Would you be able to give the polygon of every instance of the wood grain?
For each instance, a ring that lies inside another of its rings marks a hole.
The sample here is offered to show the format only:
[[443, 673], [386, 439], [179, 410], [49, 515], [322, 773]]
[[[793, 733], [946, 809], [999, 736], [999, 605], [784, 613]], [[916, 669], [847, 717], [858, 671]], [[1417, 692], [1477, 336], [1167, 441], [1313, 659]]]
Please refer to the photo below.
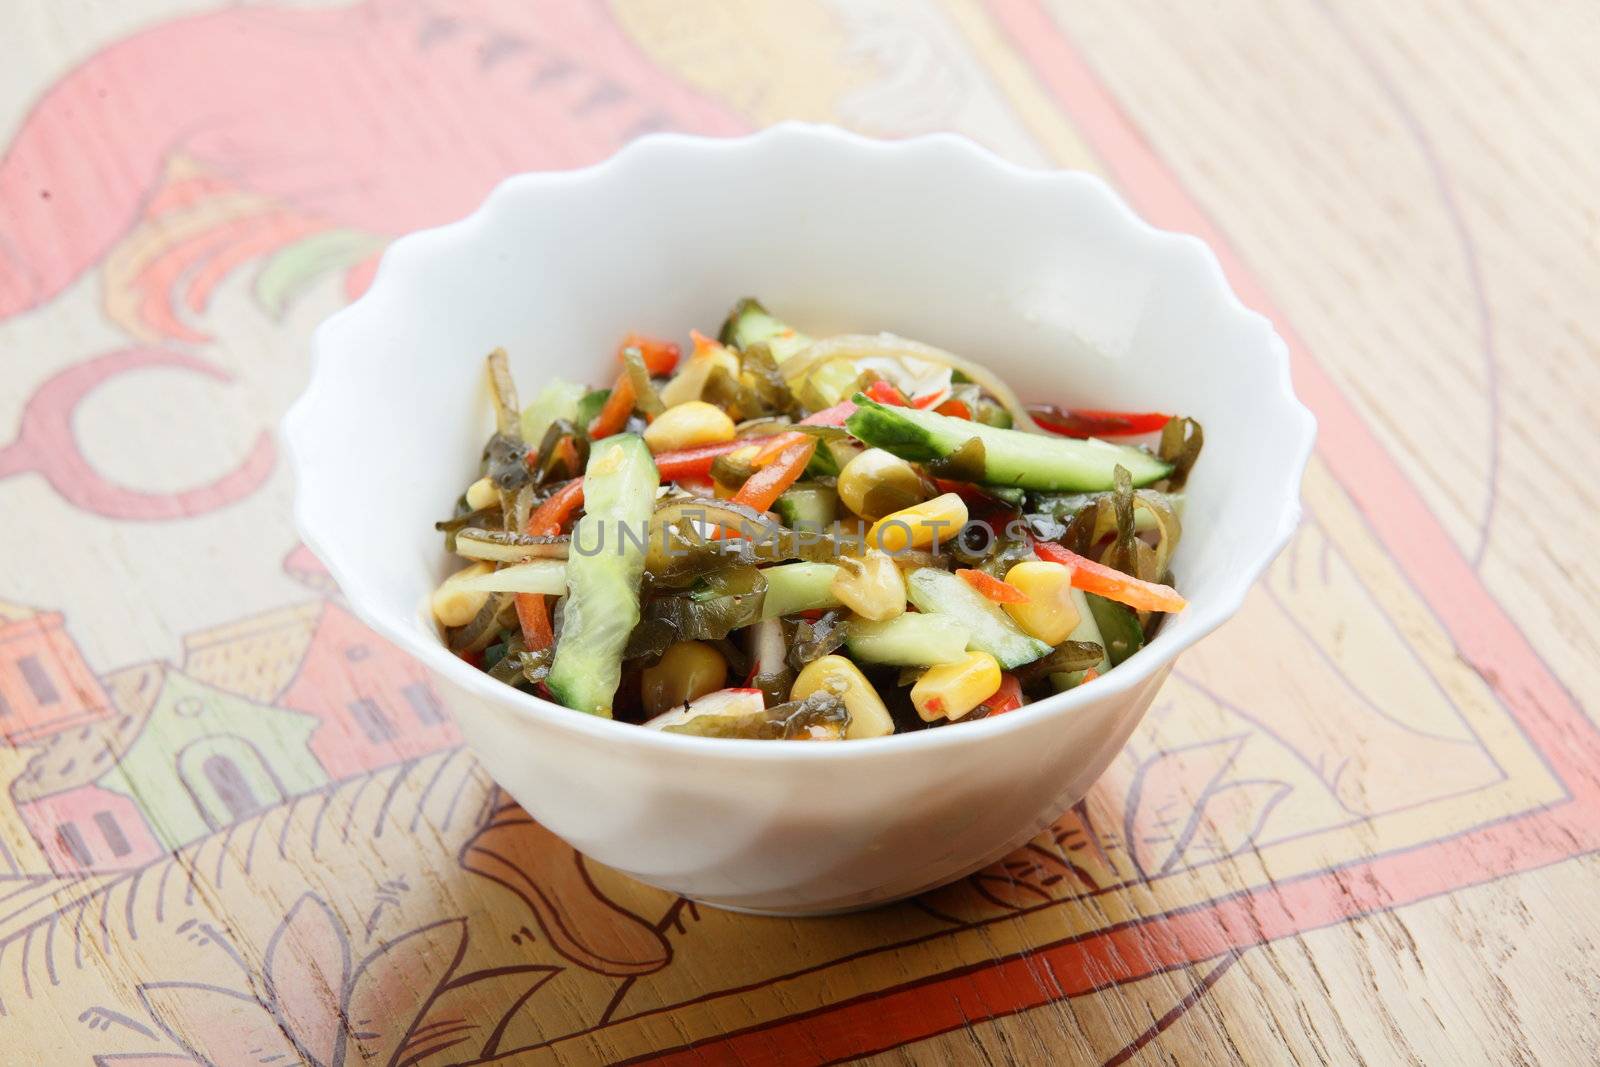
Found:
[[[1594, 403], [1600, 396], [1600, 199], [1593, 180], [1600, 107], [1591, 75], [1600, 22], [1592, 7], [1294, 2], [1247, 6], [994, 0], [789, 4], [435, 5], [394, 2], [255, 8], [147, 0], [5, 10], [0, 93], [0, 385], [0, 731], [0, 1043], [47, 1063], [409, 1062], [1332, 1063], [1587, 1062], [1600, 1038], [1593, 889], [1600, 838], [1600, 626]], [[1126, 752], [1084, 804], [1004, 864], [908, 905], [821, 922], [760, 920], [700, 909], [582, 860], [511, 806], [456, 743], [444, 693], [353, 619], [291, 530], [288, 481], [267, 434], [302, 381], [304, 337], [366, 282], [374, 251], [404, 228], [460, 212], [507, 170], [578, 165], [653, 127], [732, 133], [794, 116], [888, 136], [955, 128], [1018, 162], [1098, 170], [1150, 217], [1211, 239], [1235, 285], [1292, 339], [1298, 384], [1324, 423], [1302, 531], [1235, 621], [1185, 659]], [[61, 685], [50, 701], [16, 669], [29, 654]]]

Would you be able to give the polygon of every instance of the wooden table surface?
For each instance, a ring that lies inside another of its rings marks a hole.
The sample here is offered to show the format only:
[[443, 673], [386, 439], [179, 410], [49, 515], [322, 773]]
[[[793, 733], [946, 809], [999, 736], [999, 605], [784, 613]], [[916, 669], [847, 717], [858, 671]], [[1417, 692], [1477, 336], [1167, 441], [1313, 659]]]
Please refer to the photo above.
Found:
[[[1593, 5], [1054, 3], [1036, 0], [728, 4], [653, 0], [603, 5], [374, 0], [341, 4], [75, 0], [5, 5], [0, 24], [0, 737], [0, 1061], [107, 1065], [659, 1061], [677, 1063], [1593, 1062], [1599, 1040], [1595, 848], [1600, 847], [1600, 658], [1596, 401], [1600, 401], [1600, 95], [1593, 90], [1600, 17]], [[421, 671], [354, 620], [294, 532], [274, 424], [303, 383], [308, 330], [363, 288], [388, 238], [463, 214], [505, 173], [584, 164], [655, 128], [733, 133], [794, 116], [886, 136], [953, 128], [1022, 163], [1099, 171], [1154, 223], [1206, 237], [1240, 293], [1291, 341], [1297, 390], [1321, 420], [1300, 532], [1233, 622], [1183, 659], [1129, 748], [1086, 801], [1005, 863], [911, 903], [844, 918], [784, 922], [701, 909], [586, 862], [520, 814], [474, 764]]]

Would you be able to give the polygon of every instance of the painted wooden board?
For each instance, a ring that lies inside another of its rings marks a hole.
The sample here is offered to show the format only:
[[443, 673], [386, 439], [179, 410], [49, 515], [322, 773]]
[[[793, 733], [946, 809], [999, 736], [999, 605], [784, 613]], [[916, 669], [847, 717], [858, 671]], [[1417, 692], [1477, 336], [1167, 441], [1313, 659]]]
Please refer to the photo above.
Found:
[[[0, 583], [0, 1041], [21, 1062], [122, 1064], [680, 1062], [1177, 1062], [1582, 1060], [1597, 1043], [1593, 851], [1600, 845], [1600, 644], [1593, 404], [1600, 391], [1592, 57], [1600, 38], [1593, 14], [1421, 6], [1068, 4], [1023, 0], [721, 5], [703, 2], [250, 4], [144, 0], [122, 5], [14, 5], [0, 14]], [[1244, 300], [1271, 316], [1292, 346], [1296, 387], [1322, 424], [1301, 531], [1235, 620], [1182, 661], [1128, 749], [1086, 800], [1002, 864], [905, 905], [829, 920], [759, 920], [696, 907], [587, 862], [519, 812], [460, 747], [448, 708], [420, 670], [355, 620], [288, 521], [291, 487], [271, 430], [303, 382], [309, 329], [364, 288], [389, 238], [464, 214], [505, 173], [585, 164], [654, 129], [733, 134], [787, 117], [827, 120], [879, 136], [956, 129], [1023, 163], [1100, 171], [1152, 222], [1206, 237]]]

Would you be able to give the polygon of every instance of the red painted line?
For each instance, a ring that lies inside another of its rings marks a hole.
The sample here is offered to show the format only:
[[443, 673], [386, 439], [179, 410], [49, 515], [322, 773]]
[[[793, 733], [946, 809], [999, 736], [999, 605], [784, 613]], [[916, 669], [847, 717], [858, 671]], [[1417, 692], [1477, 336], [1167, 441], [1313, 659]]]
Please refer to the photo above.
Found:
[[1017, 957], [979, 964], [645, 1058], [660, 1064], [821, 1064], [893, 1047], [1245, 948], [1600, 850], [1600, 786], [1591, 770], [1600, 764], [1600, 734], [1498, 603], [1347, 397], [1311, 355], [1268, 293], [1216, 225], [1136, 129], [1116, 100], [1044, 10], [1034, 0], [990, 0], [993, 18], [1099, 156], [1131, 203], [1155, 225], [1198, 235], [1211, 245], [1240, 299], [1271, 317], [1289, 345], [1297, 392], [1320, 419], [1319, 455], [1474, 669], [1484, 676], [1569, 791], [1569, 799], [1553, 807], [1507, 817], [1457, 835], [1046, 946]]
[[1582, 797], [1553, 813], [1540, 812], [1506, 820], [1447, 840], [1279, 883], [1275, 889], [1252, 891], [1036, 949], [1025, 955], [967, 968], [707, 1040], [701, 1044], [639, 1058], [660, 1065], [813, 1065], [830, 1063], [932, 1037], [973, 1023], [998, 1018], [1319, 928], [1338, 924], [1368, 913], [1445, 894], [1513, 872], [1545, 866], [1600, 847], [1600, 821], [1594, 817], [1600, 796], [1591, 786]]
[[1563, 777], [1594, 765], [1600, 751], [1593, 726], [1481, 581], [1475, 570], [1342, 390], [1314, 358], [1257, 276], [1250, 270], [1225, 235], [1145, 139], [1076, 48], [1036, 0], [990, 0], [991, 13], [1012, 44], [1107, 167], [1117, 187], [1149, 222], [1164, 228], [1198, 235], [1213, 249], [1240, 300], [1271, 318], [1289, 346], [1295, 391], [1320, 420], [1317, 453], [1456, 644], [1464, 659], [1488, 681], [1531, 733], [1556, 729], [1562, 735], [1544, 749]]

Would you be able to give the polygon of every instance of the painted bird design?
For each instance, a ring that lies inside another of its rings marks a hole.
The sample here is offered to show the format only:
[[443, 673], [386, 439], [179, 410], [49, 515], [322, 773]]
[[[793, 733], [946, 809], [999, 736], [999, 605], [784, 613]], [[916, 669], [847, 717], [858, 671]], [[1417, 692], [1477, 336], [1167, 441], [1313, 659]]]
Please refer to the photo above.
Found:
[[50, 301], [99, 262], [139, 218], [174, 158], [186, 159], [227, 185], [231, 195], [253, 195], [341, 226], [385, 236], [432, 225], [466, 214], [501, 177], [524, 170], [580, 165], [600, 159], [633, 136], [668, 127], [713, 135], [740, 132], [739, 118], [656, 68], [613, 23], [604, 5], [483, 0], [445, 4], [414, 0], [373, 0], [343, 8], [313, 9], [244, 5], [160, 24], [106, 47], [61, 80], [30, 110], [0, 162], [0, 320]]

